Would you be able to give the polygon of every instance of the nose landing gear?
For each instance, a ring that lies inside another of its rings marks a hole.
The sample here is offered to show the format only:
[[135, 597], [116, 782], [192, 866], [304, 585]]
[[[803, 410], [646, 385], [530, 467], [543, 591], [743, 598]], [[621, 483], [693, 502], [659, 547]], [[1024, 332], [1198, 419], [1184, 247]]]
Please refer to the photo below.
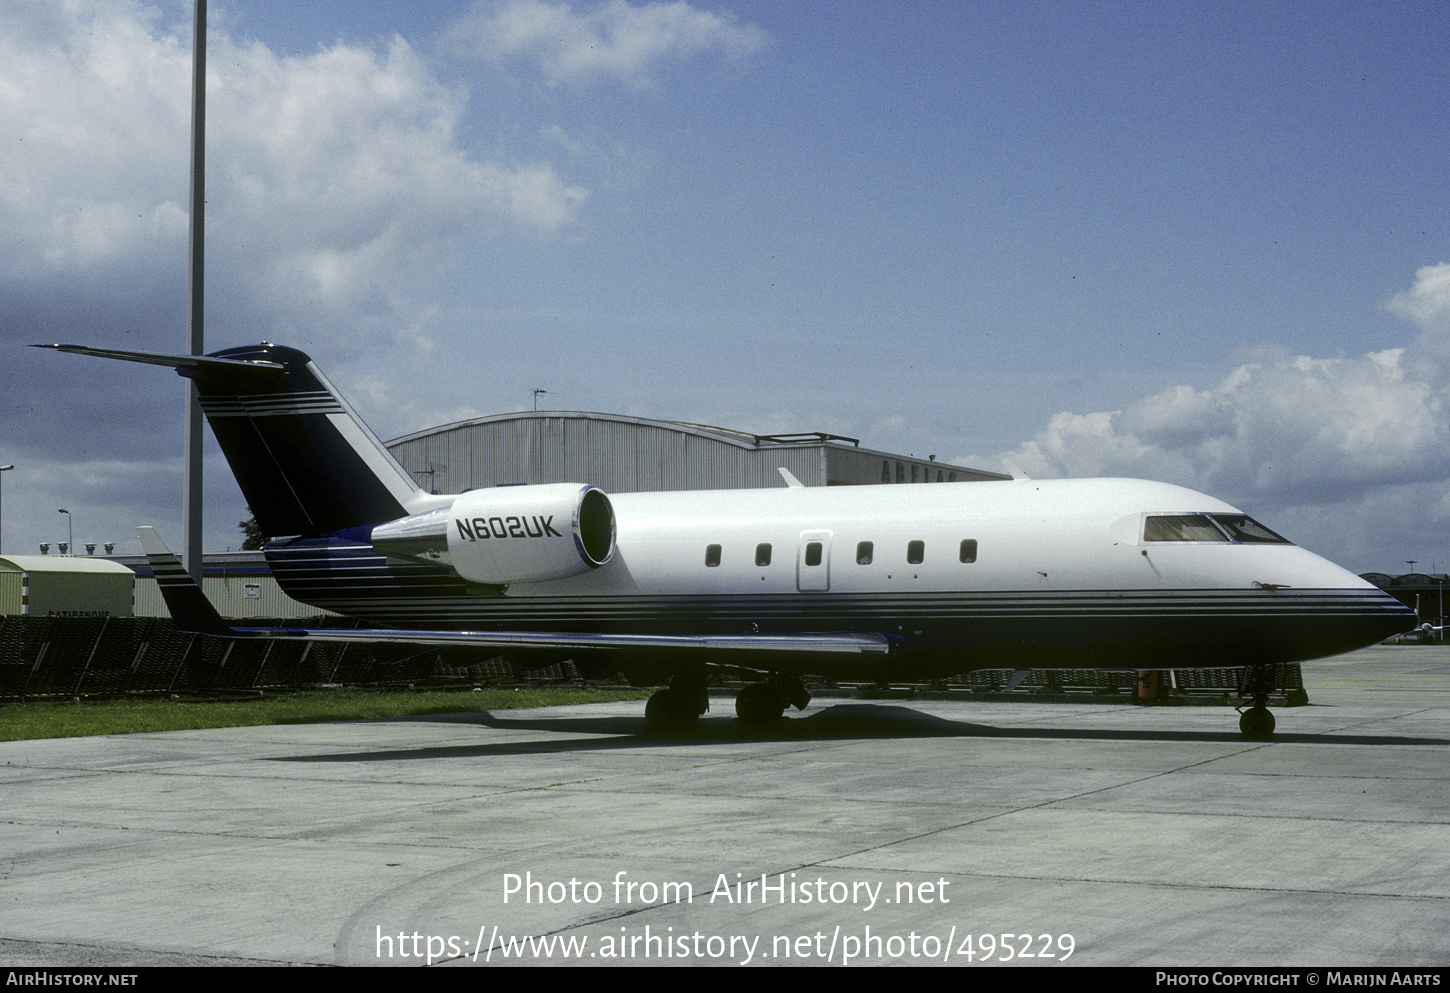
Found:
[[1251, 665], [1245, 667], [1243, 680], [1239, 692], [1240, 697], [1252, 697], [1252, 705], [1247, 709], [1240, 709], [1240, 732], [1246, 739], [1259, 741], [1271, 740], [1275, 726], [1275, 718], [1266, 705], [1270, 694], [1275, 687], [1275, 667], [1268, 665]]
[[1242, 735], [1249, 740], [1272, 740], [1275, 723], [1275, 719], [1271, 711], [1264, 706], [1256, 705], [1248, 709], [1240, 711], [1240, 730]]

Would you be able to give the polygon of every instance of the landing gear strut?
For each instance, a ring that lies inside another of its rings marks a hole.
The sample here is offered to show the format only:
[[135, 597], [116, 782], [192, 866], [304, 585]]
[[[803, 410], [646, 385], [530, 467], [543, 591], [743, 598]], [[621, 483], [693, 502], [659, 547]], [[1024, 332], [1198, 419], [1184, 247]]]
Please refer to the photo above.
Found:
[[1245, 668], [1244, 677], [1239, 696], [1252, 696], [1252, 706], [1246, 710], [1240, 710], [1240, 731], [1243, 736], [1251, 740], [1271, 740], [1275, 725], [1274, 715], [1265, 707], [1270, 694], [1275, 687], [1275, 668], [1267, 665], [1252, 665]]
[[802, 681], [798, 677], [775, 674], [764, 682], [750, 684], [744, 687], [736, 697], [736, 716], [743, 722], [755, 724], [769, 723], [780, 718], [787, 706], [792, 705], [802, 710], [807, 706], [811, 698]]
[[671, 678], [667, 687], [656, 692], [647, 701], [645, 715], [647, 729], [654, 732], [678, 732], [690, 730], [696, 725], [699, 717], [709, 709], [707, 686], [710, 678], [702, 671], [676, 674]]

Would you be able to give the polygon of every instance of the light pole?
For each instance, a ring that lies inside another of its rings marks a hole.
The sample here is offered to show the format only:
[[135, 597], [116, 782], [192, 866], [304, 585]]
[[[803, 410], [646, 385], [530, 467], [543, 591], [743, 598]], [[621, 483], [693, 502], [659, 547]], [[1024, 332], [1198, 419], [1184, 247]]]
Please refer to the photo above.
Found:
[[[0, 465], [0, 473], [16, 468], [12, 463], [5, 465]], [[3, 527], [0, 527], [0, 553], [3, 553]], [[0, 513], [0, 524], [3, 524], [3, 513]], [[0, 502], [0, 510], [3, 510], [3, 502]], [[3, 476], [0, 476], [0, 480], [3, 480]]]
[[61, 508], [56, 512], [67, 515], [68, 521], [68, 535], [67, 554], [74, 555], [73, 532], [73, 515], [69, 510]]
[[[204, 355], [204, 277], [205, 138], [207, 0], [195, 0], [193, 43], [191, 172], [189, 221], [187, 354]], [[186, 570], [199, 587], [203, 582], [203, 414], [195, 381], [187, 378], [185, 388], [184, 444], [185, 464], [182, 491], [183, 515], [183, 562]]]

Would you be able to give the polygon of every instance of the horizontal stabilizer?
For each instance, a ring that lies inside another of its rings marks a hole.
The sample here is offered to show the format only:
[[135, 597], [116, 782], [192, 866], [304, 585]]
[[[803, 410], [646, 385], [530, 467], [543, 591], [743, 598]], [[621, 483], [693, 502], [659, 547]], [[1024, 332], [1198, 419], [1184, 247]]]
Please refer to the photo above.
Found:
[[184, 369], [226, 369], [230, 371], [253, 369], [260, 371], [280, 371], [283, 367], [280, 363], [263, 360], [243, 360], [204, 356], [182, 355], [98, 348], [73, 344], [36, 344], [31, 347], [45, 348], [73, 354], [80, 354], [125, 361]]

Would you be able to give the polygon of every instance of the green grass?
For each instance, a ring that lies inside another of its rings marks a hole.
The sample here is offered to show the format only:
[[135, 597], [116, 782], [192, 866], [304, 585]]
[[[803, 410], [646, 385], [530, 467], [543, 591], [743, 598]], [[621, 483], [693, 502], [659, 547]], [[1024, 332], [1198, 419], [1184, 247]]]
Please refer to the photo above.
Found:
[[333, 690], [308, 691], [226, 702], [186, 702], [169, 699], [125, 699], [58, 703], [38, 702], [0, 706], [0, 741], [231, 727], [323, 722], [548, 706], [646, 698], [648, 690], [533, 687], [479, 690], [474, 692]]

